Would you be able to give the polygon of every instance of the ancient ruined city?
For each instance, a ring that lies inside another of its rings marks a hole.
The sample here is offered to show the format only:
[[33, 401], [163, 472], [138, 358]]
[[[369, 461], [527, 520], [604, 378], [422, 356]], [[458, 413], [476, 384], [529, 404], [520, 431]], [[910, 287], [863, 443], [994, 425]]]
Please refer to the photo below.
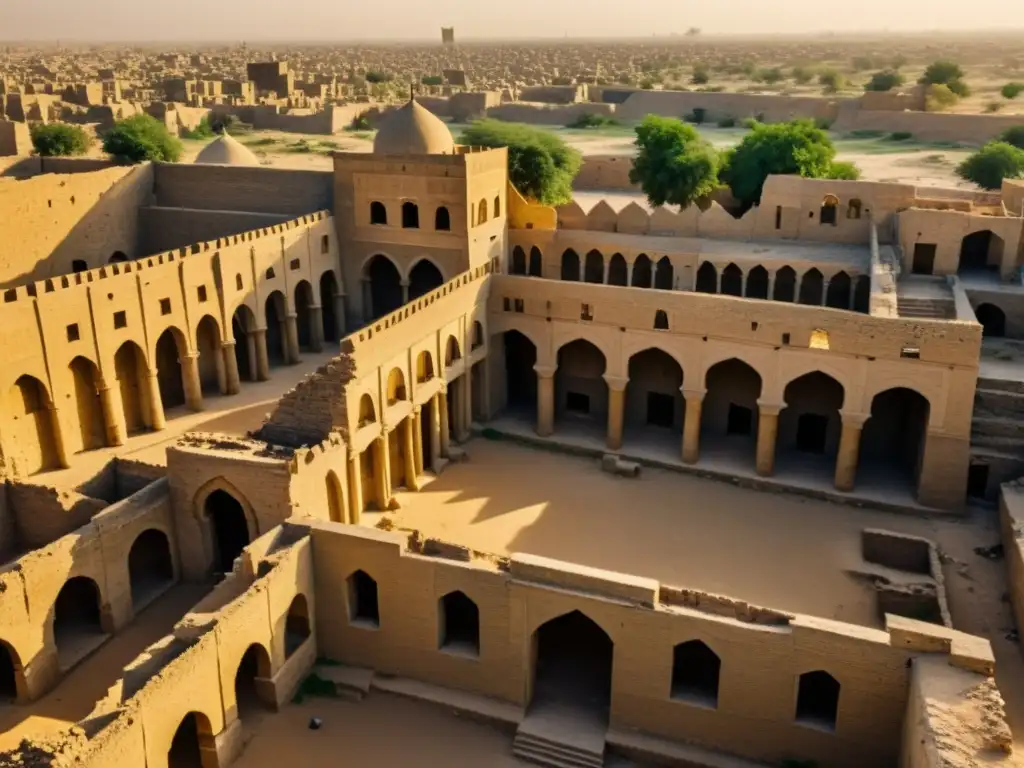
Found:
[[[644, 40], [472, 42], [450, 25], [422, 44], [0, 44], [0, 767], [259, 768], [298, 766], [813, 768], [958, 768], [1024, 765], [1024, 661], [1016, 623], [1024, 613], [1024, 90], [1020, 34], [719, 37], [695, 28]], [[747, 195], [744, 157], [780, 137], [826, 149], [817, 168], [770, 166]], [[684, 155], [709, 183], [700, 189], [670, 172]], [[671, 156], [652, 154], [665, 136], [683, 137]]]

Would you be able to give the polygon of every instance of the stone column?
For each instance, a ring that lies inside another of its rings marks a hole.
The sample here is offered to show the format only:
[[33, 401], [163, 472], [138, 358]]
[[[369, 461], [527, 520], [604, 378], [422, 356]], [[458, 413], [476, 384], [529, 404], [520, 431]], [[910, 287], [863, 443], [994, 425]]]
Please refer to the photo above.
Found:
[[203, 399], [198, 366], [198, 352], [188, 352], [181, 359], [181, 365], [185, 397], [187, 406], [194, 411], [199, 411], [203, 409]]
[[725, 270], [720, 270], [717, 265], [713, 265], [716, 271], [716, 294], [722, 294], [722, 285], [723, 271]]
[[774, 294], [776, 278], [776, 272], [769, 273], [767, 299], [770, 300], [774, 300]]
[[431, 443], [431, 454], [433, 461], [433, 465], [431, 468], [435, 473], [439, 471], [440, 464], [439, 461], [443, 456], [442, 452], [440, 419], [441, 407], [440, 402], [444, 397], [440, 394], [435, 394], [432, 399], [432, 406], [430, 410], [430, 414], [431, 422], [429, 426], [429, 435]]
[[[254, 382], [259, 380], [257, 360], [257, 347], [254, 332], [246, 332], [245, 337], [247, 348], [247, 362], [248, 368], [247, 375], [249, 381]], [[264, 340], [264, 351], [265, 349], [265, 338]]]
[[462, 426], [462, 431], [460, 435], [460, 440], [468, 440], [473, 417], [472, 410], [472, 400], [473, 382], [472, 367], [467, 357], [465, 364], [465, 372], [462, 378], [462, 400], [461, 404], [463, 413]]
[[388, 446], [388, 436], [385, 430], [381, 436], [375, 439], [373, 443], [374, 459], [374, 478], [375, 502], [380, 511], [388, 511], [391, 499], [391, 489], [389, 465], [390, 460]]
[[222, 342], [222, 350], [223, 364], [225, 372], [225, 394], [230, 395], [238, 394], [240, 391], [240, 378], [235, 351], [236, 347], [236, 342], [233, 338]]
[[626, 282], [627, 286], [632, 286], [633, 280], [634, 261], [627, 262], [627, 277]]
[[313, 304], [308, 307], [309, 314], [310, 332], [310, 348], [312, 352], [319, 353], [323, 351], [324, 339], [323, 318], [321, 305]]
[[224, 395], [228, 394], [227, 371], [223, 351], [223, 346], [220, 350], [214, 353], [214, 357], [217, 379], [217, 390], [220, 394]]
[[418, 478], [416, 455], [414, 444], [414, 418], [412, 413], [402, 421], [401, 431], [404, 473], [404, 480], [406, 488], [411, 491], [416, 491], [420, 489]]
[[265, 381], [269, 379], [269, 359], [266, 341], [266, 328], [260, 328], [252, 331], [251, 335], [254, 341], [255, 353], [256, 380], [261, 381]]
[[348, 480], [349, 522], [354, 525], [359, 524], [364, 504], [361, 471], [361, 454], [353, 451], [349, 454], [347, 468]]
[[542, 437], [551, 436], [554, 432], [555, 395], [554, 378], [556, 366], [539, 367], [535, 364], [534, 368], [538, 377], [537, 434]]
[[444, 458], [448, 458], [450, 441], [448, 411], [448, 405], [446, 393], [446, 388], [442, 388], [437, 397], [438, 406], [436, 410], [438, 415], [439, 452], [438, 455]]
[[609, 281], [610, 258], [604, 261], [603, 276], [603, 284], [607, 285]]
[[842, 429], [836, 462], [834, 484], [837, 490], [848, 492], [854, 490], [859, 457], [860, 438], [864, 422], [869, 418], [870, 414], [850, 414], [841, 412], [842, 422]]
[[856, 286], [859, 278], [855, 277], [851, 277], [851, 283], [848, 296], [848, 309], [852, 311], [855, 309], [856, 303]]
[[779, 413], [786, 404], [775, 404], [758, 401], [759, 422], [758, 427], [756, 453], [756, 469], [758, 476], [769, 477], [774, 474], [774, 465], [775, 461]]
[[652, 259], [651, 279], [650, 288], [654, 288], [657, 283], [658, 261]]
[[288, 312], [285, 316], [284, 328], [285, 334], [285, 351], [288, 364], [296, 364], [300, 362], [300, 354], [298, 338], [297, 319], [296, 313], [292, 312]]
[[585, 268], [586, 256], [585, 254], [580, 257], [579, 262], [579, 271], [578, 282], [585, 282]]
[[60, 413], [57, 407], [51, 404], [49, 408], [52, 435], [54, 443], [54, 449], [59, 467], [64, 468], [70, 467], [67, 456], [67, 452], [63, 434], [63, 430]]
[[415, 462], [414, 461], [417, 476], [421, 474], [425, 471], [424, 463], [422, 433], [422, 420], [423, 416], [421, 406], [414, 406], [410, 419], [413, 421], [413, 447]]
[[830, 283], [830, 279], [824, 279], [822, 286], [821, 305], [824, 306], [827, 304], [827, 296]]
[[745, 272], [741, 272], [741, 290], [740, 297], [746, 297], [747, 293], [747, 286], [748, 272], [743, 271]]
[[605, 375], [604, 378], [608, 387], [608, 413], [606, 443], [609, 449], [615, 451], [622, 447], [625, 399], [625, 394], [628, 378]]
[[159, 387], [158, 370], [147, 370], [147, 393], [150, 405], [151, 428], [156, 431], [163, 430], [166, 426], [166, 421], [165, 414]]
[[800, 303], [800, 295], [802, 283], [803, 275], [798, 275], [795, 281], [794, 292], [794, 296], [793, 303]]
[[336, 331], [339, 340], [345, 336], [346, 332], [345, 296], [341, 294], [334, 295], [335, 311], [335, 323]]
[[701, 426], [701, 420], [702, 402], [707, 390], [689, 390], [682, 388], [685, 401], [685, 415], [683, 427], [683, 438], [682, 451], [683, 463], [694, 464], [699, 460], [699, 442]]
[[402, 279], [400, 282], [402, 297], [402, 305], [408, 304], [409, 300], [409, 295], [410, 281], [406, 279]]
[[102, 379], [98, 381], [97, 388], [100, 396], [105, 432], [107, 447], [116, 447], [124, 444], [126, 437], [126, 433], [119, 393]]

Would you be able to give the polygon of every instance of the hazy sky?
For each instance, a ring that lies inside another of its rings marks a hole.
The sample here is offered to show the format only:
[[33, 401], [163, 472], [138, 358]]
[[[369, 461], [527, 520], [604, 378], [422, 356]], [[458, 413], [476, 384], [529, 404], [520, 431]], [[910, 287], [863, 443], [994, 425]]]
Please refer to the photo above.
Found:
[[[441, 25], [455, 25], [458, 38], [506, 38], [643, 36], [684, 31], [692, 25], [710, 34], [805, 33], [826, 30], [837, 32], [997, 29], [1001, 27], [1024, 25], [1023, 0], [990, 0], [975, 6], [952, 0], [856, 0], [850, 3], [823, 0], [627, 0], [618, 3], [605, 0], [333, 0], [90, 0], [0, 0], [0, 40], [24, 39], [39, 40], [277, 40], [436, 39]], [[982, 11], [972, 16], [972, 6]]]

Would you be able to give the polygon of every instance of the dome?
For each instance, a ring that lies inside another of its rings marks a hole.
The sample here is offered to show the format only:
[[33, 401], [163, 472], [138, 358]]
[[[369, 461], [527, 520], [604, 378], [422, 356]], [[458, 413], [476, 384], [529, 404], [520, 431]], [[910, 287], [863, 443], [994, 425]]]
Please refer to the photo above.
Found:
[[407, 104], [383, 117], [374, 142], [374, 153], [385, 155], [432, 154], [455, 154], [455, 145], [451, 134], [445, 123], [414, 100], [410, 100]]
[[224, 133], [204, 147], [198, 154], [193, 163], [198, 164], [211, 164], [241, 166], [257, 166], [261, 163], [252, 151], [240, 143], [228, 134]]

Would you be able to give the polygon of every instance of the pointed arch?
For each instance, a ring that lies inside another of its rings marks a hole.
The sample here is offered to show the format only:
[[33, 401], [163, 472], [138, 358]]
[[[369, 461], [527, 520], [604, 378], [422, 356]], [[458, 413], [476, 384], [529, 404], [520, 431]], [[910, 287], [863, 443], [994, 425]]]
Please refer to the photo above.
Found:
[[608, 271], [608, 285], [626, 286], [628, 277], [628, 268], [625, 259], [621, 253], [615, 253], [610, 259]]
[[646, 288], [652, 287], [652, 281], [653, 267], [650, 259], [646, 254], [642, 253], [634, 259], [631, 286], [635, 287]]
[[434, 227], [436, 231], [451, 231], [451, 219], [449, 211], [446, 206], [439, 206], [435, 212], [435, 222]]
[[375, 318], [382, 317], [398, 309], [403, 303], [402, 281], [400, 272], [392, 260], [384, 254], [376, 254], [366, 264], [364, 273], [369, 281], [370, 291], [371, 314]]
[[845, 271], [841, 271], [832, 276], [829, 282], [825, 298], [825, 305], [831, 307], [841, 309], [849, 309], [851, 305], [851, 294], [852, 284], [849, 276]]
[[417, 204], [411, 201], [404, 201], [401, 208], [402, 216], [402, 228], [407, 229], [419, 229], [419, 209]]
[[87, 451], [105, 447], [107, 442], [102, 399], [99, 392], [99, 370], [91, 360], [82, 356], [76, 356], [69, 365], [74, 389], [75, 409], [79, 428], [73, 451]]
[[747, 276], [745, 295], [747, 298], [768, 300], [769, 282], [769, 278], [767, 269], [761, 265], [757, 265], [750, 270]]
[[674, 286], [674, 267], [671, 260], [668, 256], [663, 256], [657, 263], [657, 268], [655, 272], [655, 283], [654, 288], [662, 290], [672, 290]]
[[542, 277], [542, 253], [538, 247], [535, 246], [530, 249], [528, 272], [529, 276]]
[[695, 291], [702, 293], [713, 294], [718, 294], [718, 272], [713, 262], [705, 261], [700, 266], [697, 271]]
[[835, 378], [819, 370], [815, 370], [795, 378], [786, 384], [782, 400], [788, 405], [780, 414], [778, 443], [781, 448], [808, 454], [815, 454], [831, 457], [836, 454], [841, 430], [840, 411], [844, 405], [845, 393], [843, 385]]
[[586, 254], [584, 270], [584, 281], [588, 283], [593, 283], [600, 284], [604, 282], [604, 257], [598, 250], [593, 249]]
[[773, 294], [771, 298], [776, 301], [793, 303], [796, 299], [796, 273], [794, 269], [788, 265], [777, 270], [775, 277], [775, 281]]
[[723, 269], [721, 277], [721, 294], [739, 297], [743, 295], [743, 271], [734, 263], [730, 263]]
[[414, 265], [409, 274], [409, 301], [414, 300], [444, 285], [444, 277], [440, 269], [429, 259], [422, 258]]
[[510, 273], [514, 275], [523, 275], [527, 274], [526, 254], [522, 248], [518, 245], [513, 248]]
[[804, 273], [800, 283], [799, 302], [801, 304], [816, 306], [820, 306], [823, 302], [823, 275], [816, 267], [812, 267]]

